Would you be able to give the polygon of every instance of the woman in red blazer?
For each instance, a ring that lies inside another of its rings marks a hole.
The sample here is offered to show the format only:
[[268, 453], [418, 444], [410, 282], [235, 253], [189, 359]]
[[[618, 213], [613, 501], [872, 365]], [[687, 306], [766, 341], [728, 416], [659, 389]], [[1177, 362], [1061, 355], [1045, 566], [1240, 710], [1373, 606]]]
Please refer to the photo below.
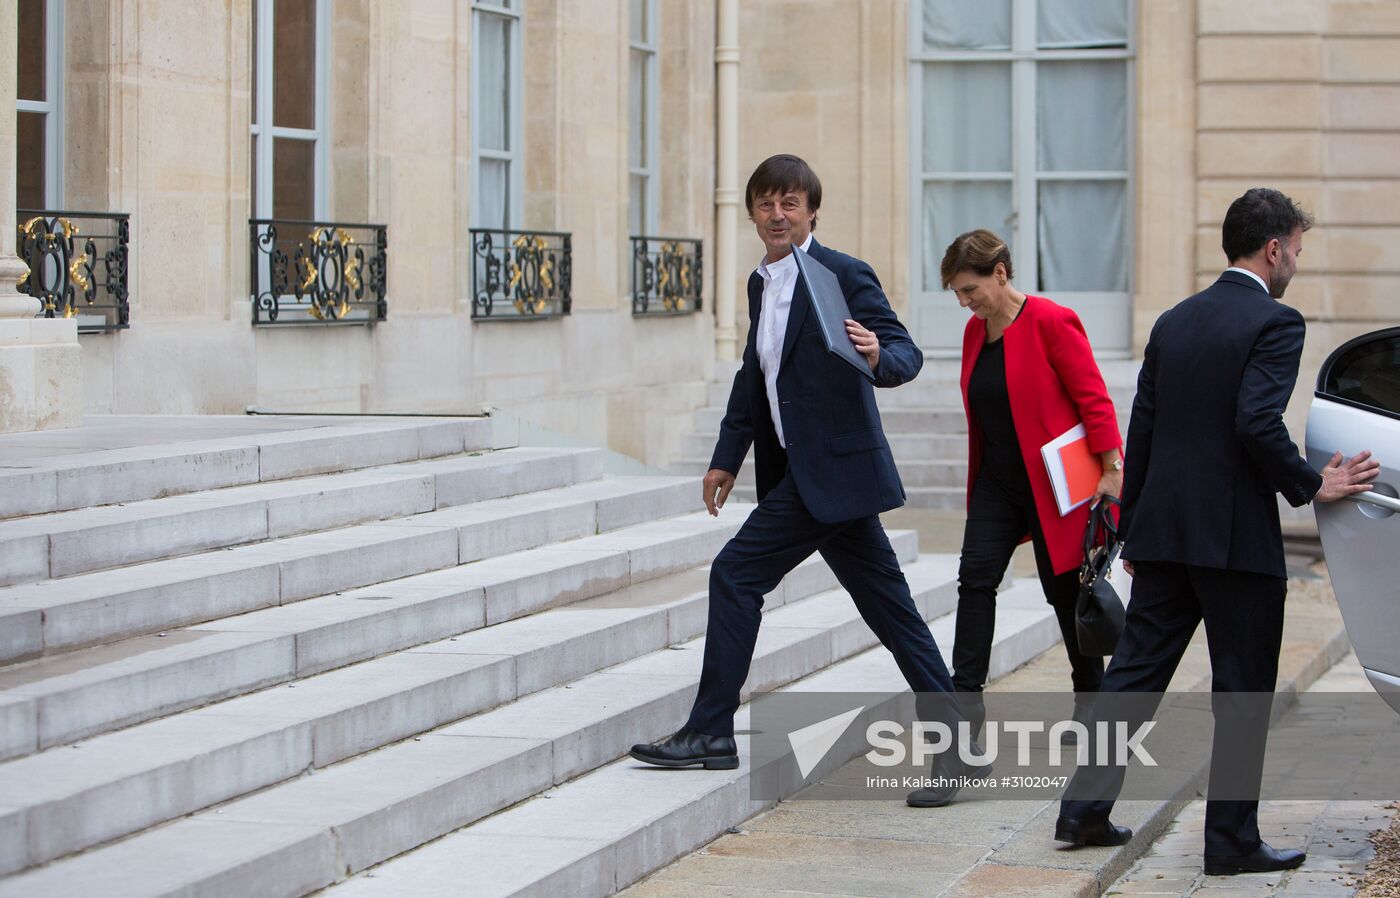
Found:
[[[1103, 658], [1078, 651], [1075, 623], [1078, 572], [1089, 504], [1060, 516], [1040, 447], [1083, 422], [1091, 451], [1101, 454], [1104, 470], [1095, 496], [1118, 496], [1122, 487], [1121, 439], [1115, 412], [1078, 315], [1046, 298], [1024, 294], [1012, 287], [1012, 262], [1005, 242], [988, 230], [975, 230], [959, 236], [947, 249], [941, 267], [942, 282], [973, 315], [965, 329], [960, 380], [969, 431], [968, 513], [959, 571], [959, 597], [953, 660], [955, 690], [980, 694], [987, 676], [994, 629], [996, 592], [1017, 545], [1029, 539], [1033, 543], [1039, 576], [1048, 602], [1054, 607], [1072, 668], [1074, 693], [1096, 693], [1103, 674]], [[972, 701], [971, 716], [978, 717], [981, 703]], [[1083, 703], [1076, 701], [1076, 718], [1082, 714]]]

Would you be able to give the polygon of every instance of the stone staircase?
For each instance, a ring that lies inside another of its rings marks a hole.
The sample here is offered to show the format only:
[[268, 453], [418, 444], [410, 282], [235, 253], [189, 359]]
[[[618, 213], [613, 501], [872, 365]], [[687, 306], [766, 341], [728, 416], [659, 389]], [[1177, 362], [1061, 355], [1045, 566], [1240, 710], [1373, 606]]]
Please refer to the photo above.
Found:
[[[906, 491], [908, 507], [938, 510], [962, 510], [966, 504], [967, 448], [966, 422], [958, 382], [961, 363], [954, 359], [927, 359], [918, 378], [900, 388], [876, 390], [883, 425]], [[668, 467], [675, 473], [701, 477], [708, 466], [737, 367], [717, 362], [715, 380], [709, 386], [708, 405], [695, 412], [691, 431], [682, 437], [679, 455]], [[1139, 362], [1124, 360], [1103, 360], [1099, 363], [1119, 417], [1121, 432], [1126, 435]], [[737, 500], [754, 501], [752, 455], [740, 475], [734, 494]]]
[[[662, 776], [622, 758], [631, 743], [661, 737], [684, 721], [698, 678], [706, 613], [707, 564], [752, 508], [732, 501], [717, 519], [698, 512], [694, 477], [606, 476], [600, 449], [494, 448], [489, 419], [342, 419], [198, 440], [201, 419], [171, 423], [171, 441], [24, 462], [0, 445], [0, 894], [0, 896], [303, 895], [322, 889], [383, 894], [610, 894], [762, 809], [748, 798], [748, 769]], [[783, 688], [899, 689], [898, 673], [820, 558], [811, 558], [772, 593], [746, 693]], [[1034, 582], [1012, 586], [1000, 604], [994, 673], [1015, 667], [1058, 641], [1057, 627]], [[919, 554], [914, 532], [890, 534], [918, 603], [945, 652], [951, 647], [956, 558]]]

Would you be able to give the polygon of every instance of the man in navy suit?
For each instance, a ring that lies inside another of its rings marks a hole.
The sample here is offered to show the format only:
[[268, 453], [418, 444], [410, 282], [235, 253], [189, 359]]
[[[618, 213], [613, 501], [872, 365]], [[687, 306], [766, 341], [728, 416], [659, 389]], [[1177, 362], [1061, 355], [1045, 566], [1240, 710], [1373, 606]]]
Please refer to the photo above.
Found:
[[755, 451], [758, 506], [712, 564], [705, 652], [699, 690], [686, 726], [664, 741], [633, 746], [632, 758], [661, 766], [729, 769], [739, 765], [732, 724], [756, 644], [764, 595], [812, 552], [820, 552], [916, 693], [951, 691], [950, 674], [916, 605], [877, 514], [904, 504], [904, 493], [879, 416], [871, 383], [827, 351], [792, 251], [799, 246], [837, 275], [850, 312], [846, 331], [881, 387], [896, 387], [915, 378], [922, 365], [922, 354], [893, 312], [873, 270], [866, 263], [823, 246], [812, 237], [821, 200], [821, 184], [807, 163], [792, 155], [778, 155], [759, 164], [748, 183], [744, 200], [767, 253], [748, 283], [750, 330], [709, 470], [703, 480], [703, 499], [712, 516], [719, 513], [751, 444]]
[[[1125, 629], [1100, 688], [1100, 719], [1134, 718], [1129, 728], [1153, 713], [1198, 625], [1204, 621], [1212, 670], [1215, 726], [1210, 794], [1258, 794], [1283, 627], [1287, 576], [1276, 495], [1280, 494], [1293, 506], [1337, 500], [1369, 489], [1380, 468], [1367, 451], [1345, 461], [1340, 452], [1319, 472], [1309, 467], [1290, 438], [1282, 417], [1297, 379], [1305, 332], [1303, 315], [1280, 301], [1293, 275], [1311, 217], [1278, 190], [1255, 187], [1231, 203], [1222, 225], [1222, 247], [1230, 266], [1213, 285], [1162, 314], [1153, 327], [1144, 355], [1129, 429], [1120, 529], [1126, 566], [1134, 578]], [[1276, 871], [1301, 865], [1304, 852], [1272, 849], [1259, 835], [1256, 800], [1208, 800], [1205, 824], [1205, 873], [1212, 875]], [[1083, 767], [1071, 784], [1057, 820], [1055, 839], [1078, 845], [1124, 845], [1132, 832], [1108, 819], [1123, 778], [1123, 767]], [[1114, 693], [1149, 693], [1143, 699], [1117, 698]]]

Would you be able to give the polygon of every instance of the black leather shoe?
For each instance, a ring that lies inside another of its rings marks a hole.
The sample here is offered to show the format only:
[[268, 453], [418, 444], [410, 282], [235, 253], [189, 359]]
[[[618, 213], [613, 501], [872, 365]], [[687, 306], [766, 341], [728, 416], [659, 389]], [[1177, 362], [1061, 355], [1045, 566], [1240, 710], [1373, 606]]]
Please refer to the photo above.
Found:
[[1056, 824], [1054, 840], [1072, 844], [1076, 846], [1098, 846], [1109, 847], [1125, 845], [1131, 840], [1133, 832], [1130, 828], [1119, 826], [1107, 820], [1099, 822], [1083, 822], [1069, 817], [1058, 817]]
[[629, 753], [632, 758], [645, 763], [666, 767], [686, 767], [700, 764], [706, 769], [733, 769], [739, 766], [736, 743], [733, 737], [719, 737], [698, 732], [683, 726], [678, 732], [663, 740], [648, 744], [635, 744]]
[[1280, 851], [1261, 841], [1258, 848], [1249, 854], [1236, 856], [1204, 856], [1204, 871], [1206, 875], [1222, 876], [1256, 872], [1274, 872], [1298, 867], [1305, 861], [1306, 855], [1304, 851], [1290, 849]]
[[906, 798], [906, 804], [911, 807], [922, 808], [933, 808], [942, 807], [952, 803], [961, 788], [960, 783], [946, 781], [962, 778], [979, 779], [990, 775], [994, 766], [990, 764], [975, 767], [966, 764], [959, 758], [946, 762], [941, 754], [934, 760], [929, 776], [935, 780], [946, 780], [942, 785], [914, 790]]

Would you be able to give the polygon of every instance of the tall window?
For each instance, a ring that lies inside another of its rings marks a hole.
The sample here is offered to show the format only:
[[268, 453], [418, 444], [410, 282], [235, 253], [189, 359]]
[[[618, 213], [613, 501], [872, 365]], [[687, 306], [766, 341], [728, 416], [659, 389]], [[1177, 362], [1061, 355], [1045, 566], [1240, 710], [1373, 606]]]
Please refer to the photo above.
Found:
[[658, 89], [656, 0], [630, 0], [629, 84], [629, 230], [632, 235], [655, 234], [657, 209], [657, 181], [655, 165], [658, 136]]
[[16, 145], [17, 183], [16, 206], [22, 209], [53, 209], [62, 206], [62, 90], [63, 0], [18, 0], [16, 79], [17, 140]]
[[920, 342], [937, 349], [959, 346], [963, 313], [942, 289], [939, 268], [944, 249], [959, 234], [976, 226], [993, 229], [1009, 241], [1020, 289], [1046, 295], [1079, 311], [1096, 349], [1124, 351], [1129, 347], [1131, 211], [1133, 3], [1125, 0], [914, 0], [911, 88], [915, 126], [912, 130], [915, 189], [913, 238], [916, 282], [922, 287], [915, 309]]
[[518, 227], [520, 223], [522, 170], [520, 154], [521, 140], [521, 110], [520, 19], [523, 0], [473, 0], [472, 132], [473, 136], [472, 219], [474, 226], [486, 228]]
[[251, 167], [254, 217], [305, 220], [325, 218], [328, 142], [326, 138], [329, 41], [328, 34], [330, 0], [252, 0], [254, 60], [252, 86]]

